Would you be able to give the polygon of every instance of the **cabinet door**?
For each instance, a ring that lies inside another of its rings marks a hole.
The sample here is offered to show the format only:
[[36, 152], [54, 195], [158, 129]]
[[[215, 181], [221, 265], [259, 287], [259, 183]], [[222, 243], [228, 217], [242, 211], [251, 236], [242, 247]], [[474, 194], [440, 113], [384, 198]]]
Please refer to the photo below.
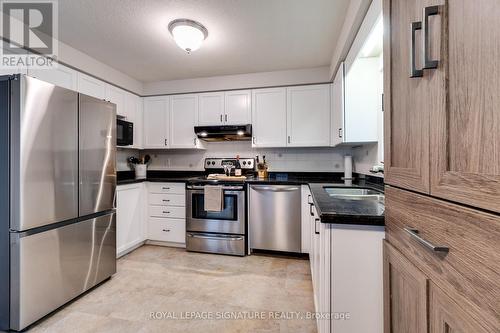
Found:
[[36, 69], [28, 68], [28, 75], [64, 88], [73, 90], [77, 91], [77, 72], [74, 70], [61, 64], [57, 64], [57, 67], [50, 69]]
[[301, 253], [310, 253], [310, 241], [311, 237], [310, 232], [311, 214], [312, 208], [310, 204], [312, 201], [312, 197], [308, 185], [302, 185], [301, 190], [301, 199], [302, 203], [301, 208], [301, 214], [302, 222], [301, 229]]
[[128, 93], [123, 90], [113, 86], [106, 84], [106, 100], [116, 105], [116, 114], [124, 117], [128, 121], [132, 121], [133, 123], [134, 113], [129, 109], [131, 108], [126, 107], [126, 99]]
[[[318, 312], [322, 313], [331, 313], [331, 289], [330, 291], [331, 283], [331, 247], [332, 225], [320, 222], [318, 228], [320, 233], [319, 238], [319, 274], [320, 272], [319, 283]], [[327, 318], [323, 318], [319, 320], [318, 327], [318, 333], [330, 333], [331, 329], [331, 320]]]
[[130, 103], [135, 103], [136, 109], [136, 113], [134, 121], [134, 147], [139, 149], [143, 149], [143, 123], [144, 105], [142, 97], [136, 96], [131, 94], [133, 100], [130, 101]]
[[169, 97], [148, 97], [144, 99], [144, 113], [143, 117], [144, 125], [143, 123], [144, 134], [143, 136], [144, 140], [143, 144], [145, 149], [152, 148], [168, 148], [169, 143], [168, 136], [170, 114], [169, 109], [170, 106], [169, 101]]
[[170, 148], [196, 148], [197, 144], [197, 140], [194, 131], [194, 127], [198, 122], [197, 118], [198, 114], [198, 95], [190, 94], [182, 95], [171, 96], [170, 101]]
[[78, 92], [100, 99], [106, 99], [106, 84], [99, 80], [88, 75], [82, 73], [78, 73], [77, 78], [77, 83], [78, 81], [77, 88]]
[[427, 333], [427, 291], [428, 280], [426, 276], [421, 272], [409, 261], [386, 241], [384, 241], [384, 332]]
[[121, 254], [125, 251], [135, 246], [143, 241], [145, 236], [144, 229], [143, 211], [144, 207], [143, 194], [143, 184], [136, 184], [132, 185], [117, 186], [117, 254]]
[[[438, 14], [429, 18], [429, 46], [441, 49], [441, 55], [430, 55], [434, 59], [439, 59], [437, 70], [429, 70], [429, 74], [439, 79], [441, 84], [435, 94], [439, 97], [439, 101], [432, 110], [431, 124], [431, 195], [500, 213], [499, 199], [500, 195], [500, 79], [500, 6], [497, 0], [487, 0], [478, 2], [463, 0], [447, 1], [447, 7], [441, 6]], [[440, 35], [448, 35], [447, 41], [440, 42]], [[445, 1], [436, 1], [432, 3], [439, 5]]]
[[430, 333], [467, 333], [471, 332], [478, 333], [483, 333], [490, 332], [479, 324], [460, 306], [435, 285], [431, 282], [430, 286], [429, 299], [429, 309]]
[[287, 122], [286, 97], [286, 88], [273, 88], [269, 89], [260, 89], [252, 91], [252, 114], [253, 136], [253, 147], [286, 147], [287, 143], [287, 139], [286, 126]]
[[287, 88], [287, 147], [296, 147], [329, 146], [330, 140], [330, 85], [311, 85]]
[[225, 106], [224, 123], [227, 125], [242, 125], [251, 124], [251, 90], [239, 90], [237, 91], [233, 91], [225, 92]]
[[198, 120], [197, 124], [200, 126], [215, 126], [222, 125], [224, 121], [224, 92], [216, 92], [214, 93], [203, 93], [198, 95], [199, 101]]
[[421, 30], [415, 32], [416, 43], [415, 47], [411, 48], [411, 24], [421, 22], [422, 18], [422, 0], [410, 1], [384, 0], [384, 23], [385, 27], [384, 42], [384, 87], [385, 161], [385, 183], [424, 193], [429, 193], [430, 184], [429, 175], [429, 123], [430, 111], [434, 108], [439, 81], [428, 72], [424, 72], [422, 77], [410, 77], [411, 54], [413, 48], [417, 69], [422, 68], [420, 56]]
[[335, 146], [344, 142], [343, 136], [344, 128], [344, 63], [341, 63], [333, 82], [332, 86], [331, 95], [331, 146]]

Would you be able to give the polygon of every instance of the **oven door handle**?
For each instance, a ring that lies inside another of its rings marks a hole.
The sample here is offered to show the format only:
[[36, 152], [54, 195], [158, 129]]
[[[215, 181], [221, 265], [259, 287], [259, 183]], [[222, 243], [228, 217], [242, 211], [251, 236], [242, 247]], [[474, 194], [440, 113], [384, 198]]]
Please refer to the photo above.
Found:
[[239, 241], [245, 239], [242, 237], [233, 237], [221, 236], [215, 237], [217, 236], [211, 236], [197, 235], [188, 233], [187, 236], [193, 238], [205, 239], [218, 240], [224, 240]]

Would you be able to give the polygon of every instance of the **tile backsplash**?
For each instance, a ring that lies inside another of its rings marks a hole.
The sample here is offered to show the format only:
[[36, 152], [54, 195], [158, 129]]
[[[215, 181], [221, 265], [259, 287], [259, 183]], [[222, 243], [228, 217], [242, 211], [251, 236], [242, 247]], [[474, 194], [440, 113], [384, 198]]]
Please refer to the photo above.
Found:
[[[207, 150], [149, 150], [141, 151], [126, 149], [119, 149], [117, 156], [117, 169], [120, 171], [131, 170], [125, 161], [128, 156], [136, 156], [147, 153], [153, 158], [149, 170], [171, 170], [194, 171], [203, 171], [203, 163], [205, 158], [212, 157], [234, 157], [238, 154], [242, 157], [252, 157], [265, 155], [269, 166], [269, 170], [273, 172], [344, 172], [343, 155], [354, 155], [354, 172], [367, 173], [370, 167], [377, 162], [376, 158], [377, 144], [354, 148], [346, 147], [324, 148], [252, 148], [250, 142], [218, 142], [216, 143], [206, 143]], [[358, 163], [360, 168], [357, 170]]]

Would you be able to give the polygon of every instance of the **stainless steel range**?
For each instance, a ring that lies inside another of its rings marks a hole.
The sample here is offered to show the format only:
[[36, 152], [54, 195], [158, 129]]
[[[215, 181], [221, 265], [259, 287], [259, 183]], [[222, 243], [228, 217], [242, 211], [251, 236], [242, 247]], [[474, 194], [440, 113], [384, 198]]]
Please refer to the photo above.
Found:
[[[242, 176], [229, 176], [223, 172], [237, 165], [237, 159], [211, 158], [206, 158], [205, 163], [206, 176], [190, 180], [187, 185], [187, 208], [186, 243], [188, 251], [215, 253], [244, 256], [247, 251], [246, 190], [245, 181], [247, 177], [253, 177], [255, 165], [255, 160], [250, 158], [239, 159], [242, 171]], [[205, 210], [206, 189], [210, 186], [218, 186], [222, 192], [222, 202], [221, 209], [216, 211]]]

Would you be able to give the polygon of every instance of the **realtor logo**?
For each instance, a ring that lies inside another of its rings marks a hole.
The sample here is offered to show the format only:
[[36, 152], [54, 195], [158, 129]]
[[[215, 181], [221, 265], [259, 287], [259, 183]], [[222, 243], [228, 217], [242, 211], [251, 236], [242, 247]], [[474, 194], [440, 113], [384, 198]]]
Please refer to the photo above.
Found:
[[49, 60], [45, 57], [57, 57], [57, 3], [53, 0], [46, 0], [42, 1], [34, 0], [1, 0], [2, 20], [1, 25], [3, 41], [2, 44], [2, 66], [14, 66], [18, 68], [26, 66], [41, 67], [52, 66], [52, 59]]

